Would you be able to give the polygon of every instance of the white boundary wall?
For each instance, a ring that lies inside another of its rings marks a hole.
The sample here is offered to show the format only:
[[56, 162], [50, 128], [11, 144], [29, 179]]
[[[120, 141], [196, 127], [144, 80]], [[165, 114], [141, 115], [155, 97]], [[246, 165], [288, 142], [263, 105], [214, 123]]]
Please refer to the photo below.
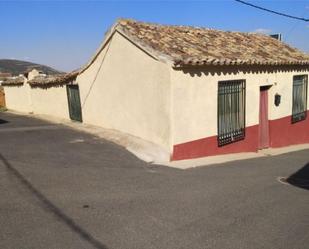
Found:
[[61, 86], [51, 86], [46, 88], [38, 87], [31, 87], [31, 96], [33, 113], [38, 114], [48, 115], [60, 118], [66, 119], [70, 119], [69, 114], [67, 95], [66, 88], [66, 84]]
[[4, 87], [5, 95], [6, 107], [11, 110], [27, 113], [31, 113], [33, 111], [32, 108], [30, 92], [31, 90], [29, 85], [28, 84], [24, 84], [22, 85], [2, 86]]

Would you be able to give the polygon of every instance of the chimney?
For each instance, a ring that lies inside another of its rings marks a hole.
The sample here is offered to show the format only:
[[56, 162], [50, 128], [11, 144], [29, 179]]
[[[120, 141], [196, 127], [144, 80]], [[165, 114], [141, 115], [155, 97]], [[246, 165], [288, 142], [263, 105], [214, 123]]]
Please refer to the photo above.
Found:
[[280, 34], [272, 34], [269, 36], [280, 41], [282, 40], [282, 35]]

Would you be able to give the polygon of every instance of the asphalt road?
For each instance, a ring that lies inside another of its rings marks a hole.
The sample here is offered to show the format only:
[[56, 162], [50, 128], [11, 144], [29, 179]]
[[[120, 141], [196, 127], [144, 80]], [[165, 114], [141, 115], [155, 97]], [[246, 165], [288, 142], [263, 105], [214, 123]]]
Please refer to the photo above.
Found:
[[[152, 249], [156, 248], [173, 249], [185, 248], [200, 249], [216, 248], [221, 249], [263, 249], [309, 249], [309, 186], [307, 185], [309, 178], [309, 149], [278, 156], [253, 159], [185, 170], [181, 170], [144, 163], [119, 146], [88, 134], [76, 131], [60, 125], [55, 125], [35, 119], [0, 112], [0, 249], [7, 249], [123, 249]], [[282, 184], [276, 179], [281, 176], [287, 177], [293, 175], [303, 179], [301, 184]]]

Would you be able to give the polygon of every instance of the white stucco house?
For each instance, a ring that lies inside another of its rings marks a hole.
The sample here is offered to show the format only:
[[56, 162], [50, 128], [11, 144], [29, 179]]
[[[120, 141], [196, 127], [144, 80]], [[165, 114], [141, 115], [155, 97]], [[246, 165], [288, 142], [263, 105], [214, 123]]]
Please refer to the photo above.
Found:
[[35, 76], [24, 80], [21, 84], [4, 84], [8, 108], [37, 113], [42, 113], [64, 118], [76, 119], [85, 123], [121, 131], [154, 143], [165, 149], [170, 154], [170, 160], [177, 160], [239, 152], [251, 152], [270, 147], [278, 147], [309, 142], [308, 91], [309, 55], [266, 35], [235, 32], [228, 32], [196, 27], [160, 25], [121, 19], [107, 32], [102, 44], [90, 61], [82, 68], [69, 74], [50, 77]]

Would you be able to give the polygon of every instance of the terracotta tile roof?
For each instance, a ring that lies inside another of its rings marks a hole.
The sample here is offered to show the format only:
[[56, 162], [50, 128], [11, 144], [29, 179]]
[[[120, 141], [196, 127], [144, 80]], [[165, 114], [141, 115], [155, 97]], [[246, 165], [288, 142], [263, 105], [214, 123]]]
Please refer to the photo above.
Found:
[[115, 29], [122, 33], [147, 51], [159, 58], [171, 62], [173, 66], [196, 65], [222, 65], [241, 64], [250, 65], [254, 64], [263, 65], [309, 65], [309, 55], [302, 52], [286, 44], [266, 35], [249, 33], [233, 32], [222, 31], [196, 27], [180, 26], [170, 26], [146, 23], [125, 19], [120, 19]]
[[21, 76], [17, 76], [19, 77], [13, 77], [4, 79], [4, 80], [1, 84], [1, 85], [6, 86], [12, 86], [23, 85], [25, 81], [25, 77]]
[[31, 80], [30, 79], [27, 83], [31, 85], [32, 86], [38, 86], [57, 85], [62, 85], [70, 83], [75, 80], [78, 74], [79, 74], [79, 70], [64, 74], [52, 75], [41, 75], [37, 76]]

